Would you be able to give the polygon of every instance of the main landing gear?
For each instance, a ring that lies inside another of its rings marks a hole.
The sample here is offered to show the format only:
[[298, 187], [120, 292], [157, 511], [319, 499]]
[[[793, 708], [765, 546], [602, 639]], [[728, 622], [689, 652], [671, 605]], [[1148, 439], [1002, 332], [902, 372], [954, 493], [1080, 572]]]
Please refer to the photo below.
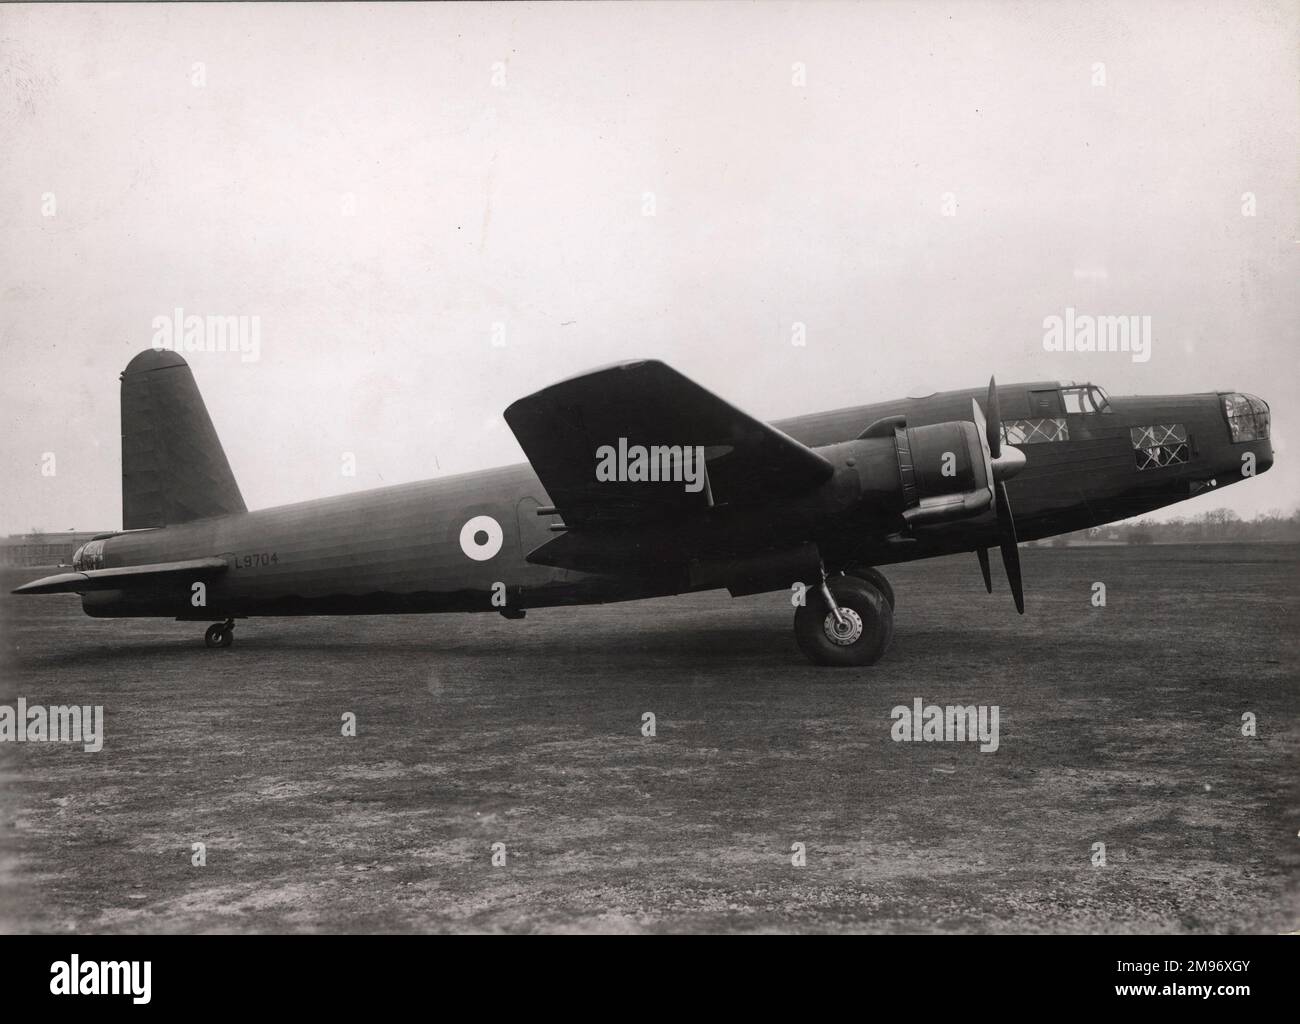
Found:
[[891, 609], [896, 611], [896, 598], [892, 586], [884, 575], [874, 567], [850, 564], [844, 568], [843, 574], [859, 578], [875, 586], [885, 597]]
[[[892, 589], [877, 571], [853, 568], [840, 575], [826, 576], [824, 572], [816, 595], [809, 594], [804, 605], [796, 608], [794, 626], [797, 643], [806, 656], [814, 663], [840, 667], [872, 665], [879, 660], [888, 647], [893, 635], [893, 612]], [[872, 579], [866, 578], [868, 572], [884, 584], [884, 590]]]
[[206, 630], [204, 638], [205, 645], [209, 648], [228, 647], [232, 645], [234, 637], [233, 632], [236, 625], [233, 618], [221, 623], [213, 624]]

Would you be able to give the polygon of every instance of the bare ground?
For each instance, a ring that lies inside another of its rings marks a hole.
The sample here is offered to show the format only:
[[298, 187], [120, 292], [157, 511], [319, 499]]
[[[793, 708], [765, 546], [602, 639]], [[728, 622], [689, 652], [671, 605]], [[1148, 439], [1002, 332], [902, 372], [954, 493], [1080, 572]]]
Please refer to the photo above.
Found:
[[[895, 647], [876, 668], [841, 672], [806, 665], [792, 642], [789, 601], [781, 594], [732, 601], [723, 593], [583, 609], [534, 611], [521, 623], [493, 615], [242, 621], [232, 650], [206, 651], [198, 624], [86, 619], [76, 597], [16, 598], [6, 591], [41, 571], [0, 571], [0, 704], [103, 704], [108, 738], [99, 754], [64, 744], [0, 744], [0, 929], [13, 932], [471, 931], [1047, 931], [1278, 932], [1300, 928], [1297, 671], [1297, 547], [1236, 545], [1024, 550], [1029, 612], [1018, 618], [1000, 577], [985, 596], [973, 555], [887, 570], [900, 596]], [[925, 701], [1000, 706], [1000, 750], [985, 755], [970, 744], [892, 742], [890, 709]], [[1107, 583], [1107, 607], [1089, 606], [1092, 582]], [[206, 843], [207, 866], [191, 866], [191, 843]], [[344, 712], [357, 715], [357, 738], [340, 735]], [[1258, 737], [1242, 737], [1242, 713], [1257, 716]], [[641, 736], [643, 713], [657, 716], [657, 736]], [[807, 866], [791, 866], [794, 842], [806, 844]], [[490, 863], [496, 842], [506, 844], [505, 866]], [[1106, 844], [1106, 866], [1091, 864], [1097, 842]]]

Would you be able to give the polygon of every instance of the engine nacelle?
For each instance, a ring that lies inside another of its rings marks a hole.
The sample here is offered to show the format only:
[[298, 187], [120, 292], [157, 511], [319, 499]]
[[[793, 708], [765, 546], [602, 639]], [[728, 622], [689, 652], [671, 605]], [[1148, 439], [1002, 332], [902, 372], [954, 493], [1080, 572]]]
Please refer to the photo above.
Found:
[[901, 484], [902, 516], [909, 525], [927, 525], [952, 521], [981, 513], [993, 504], [993, 495], [989, 453], [985, 438], [972, 421], [950, 421], [911, 428], [895, 426], [893, 436]]

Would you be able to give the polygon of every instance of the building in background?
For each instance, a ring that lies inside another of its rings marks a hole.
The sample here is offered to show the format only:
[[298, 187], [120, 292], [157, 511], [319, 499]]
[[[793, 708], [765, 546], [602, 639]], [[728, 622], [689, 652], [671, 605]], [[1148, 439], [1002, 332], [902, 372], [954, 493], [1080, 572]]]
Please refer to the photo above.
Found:
[[0, 566], [43, 567], [50, 566], [71, 565], [73, 554], [79, 546], [88, 541], [111, 531], [69, 531], [59, 533], [30, 533], [0, 538]]

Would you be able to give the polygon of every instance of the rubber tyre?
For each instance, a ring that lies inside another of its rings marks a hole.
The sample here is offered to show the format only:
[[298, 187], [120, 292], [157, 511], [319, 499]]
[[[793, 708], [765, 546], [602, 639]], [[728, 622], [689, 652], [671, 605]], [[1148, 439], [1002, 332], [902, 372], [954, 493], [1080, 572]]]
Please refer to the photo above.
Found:
[[221, 646], [229, 646], [229, 640], [225, 637], [225, 633], [222, 624], [215, 624], [207, 628], [204, 637], [205, 645], [209, 648], [215, 648]]
[[896, 610], [896, 602], [894, 590], [885, 576], [878, 570], [873, 567], [865, 566], [849, 566], [844, 569], [845, 574], [856, 577], [872, 584], [883, 593], [890, 606], [891, 610]]
[[807, 590], [805, 605], [796, 609], [794, 627], [797, 643], [805, 655], [815, 664], [839, 667], [858, 667], [875, 664], [888, 648], [893, 636], [893, 611], [882, 591], [872, 584], [855, 576], [847, 575], [828, 578], [828, 584], [838, 606], [853, 610], [862, 619], [862, 635], [851, 645], [838, 645], [827, 636], [824, 624], [829, 613], [818, 589]]

